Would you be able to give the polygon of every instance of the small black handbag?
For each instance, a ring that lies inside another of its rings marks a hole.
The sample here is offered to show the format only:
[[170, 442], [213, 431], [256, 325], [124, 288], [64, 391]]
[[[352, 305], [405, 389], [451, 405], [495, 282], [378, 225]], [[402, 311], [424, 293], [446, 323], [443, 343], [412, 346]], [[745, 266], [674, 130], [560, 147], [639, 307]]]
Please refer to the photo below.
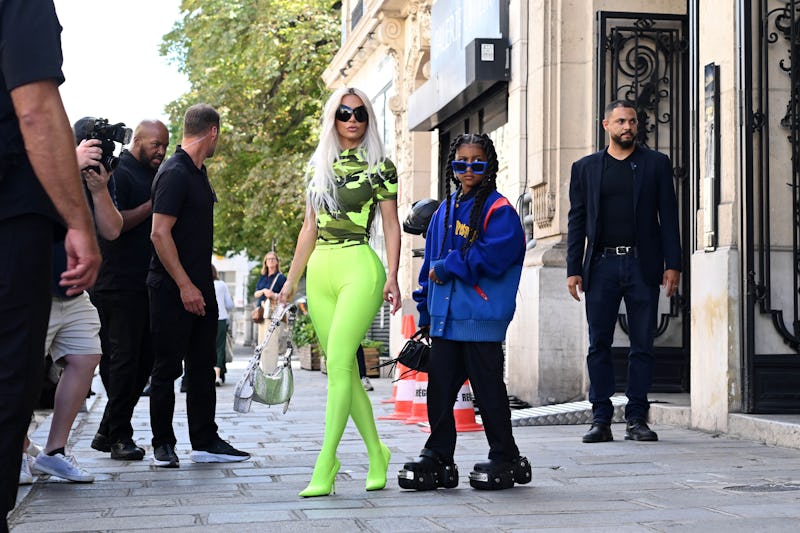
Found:
[[420, 329], [409, 339], [399, 353], [397, 358], [388, 361], [373, 367], [375, 369], [390, 365], [395, 366], [399, 363], [410, 369], [397, 378], [402, 379], [408, 372], [412, 371], [427, 372], [428, 368], [430, 353], [430, 340], [427, 334], [427, 329]]

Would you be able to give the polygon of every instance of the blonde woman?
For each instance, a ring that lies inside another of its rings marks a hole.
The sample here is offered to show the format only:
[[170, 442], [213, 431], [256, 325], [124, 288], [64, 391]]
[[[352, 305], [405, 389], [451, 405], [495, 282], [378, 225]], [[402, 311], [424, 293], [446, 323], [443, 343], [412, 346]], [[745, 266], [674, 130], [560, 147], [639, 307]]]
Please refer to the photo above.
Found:
[[264, 315], [265, 319], [262, 323], [258, 324], [258, 341], [259, 345], [263, 341], [269, 322], [270, 309], [274, 307], [277, 301], [278, 295], [283, 287], [286, 280], [284, 274], [280, 272], [280, 262], [278, 256], [274, 251], [269, 251], [264, 257], [262, 264], [261, 273], [256, 285], [254, 296], [256, 299], [256, 307], [262, 306], [266, 309]]
[[[400, 298], [397, 276], [400, 242], [400, 232], [397, 211], [397, 175], [393, 163], [384, 156], [383, 145], [378, 134], [375, 115], [368, 97], [359, 89], [343, 88], [333, 93], [324, 107], [319, 146], [312, 157], [305, 216], [286, 284], [280, 294], [280, 301], [290, 300], [304, 271], [308, 267], [306, 286], [309, 312], [326, 357], [328, 385], [324, 440], [310, 482], [299, 496], [326, 496], [335, 490], [334, 481], [340, 465], [336, 452], [348, 419], [352, 418], [366, 446], [369, 459], [366, 490], [379, 490], [385, 487], [390, 450], [379, 440], [370, 401], [361, 383], [355, 355], [358, 347], [383, 301], [390, 302], [392, 314], [400, 308]], [[388, 263], [388, 273], [368, 243], [370, 227], [377, 209], [381, 212]]]

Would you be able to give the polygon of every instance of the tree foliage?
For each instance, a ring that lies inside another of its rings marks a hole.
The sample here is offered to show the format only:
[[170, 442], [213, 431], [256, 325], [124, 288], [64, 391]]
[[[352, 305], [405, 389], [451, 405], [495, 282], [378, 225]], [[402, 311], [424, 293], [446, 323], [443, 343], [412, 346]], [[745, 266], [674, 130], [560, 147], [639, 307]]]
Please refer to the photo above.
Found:
[[164, 38], [161, 53], [171, 58], [188, 78], [192, 89], [168, 106], [172, 127], [172, 139], [180, 139], [183, 113], [192, 104], [202, 102], [211, 104], [220, 112], [222, 133], [215, 156], [207, 161], [211, 181], [219, 201], [215, 209], [215, 248], [217, 252], [243, 252], [259, 260], [275, 241], [278, 254], [285, 258], [290, 257], [303, 218], [306, 165], [316, 144], [320, 112], [327, 95], [321, 75], [338, 48], [339, 40], [338, 14], [329, 0], [182, 0], [181, 9], [183, 17]]

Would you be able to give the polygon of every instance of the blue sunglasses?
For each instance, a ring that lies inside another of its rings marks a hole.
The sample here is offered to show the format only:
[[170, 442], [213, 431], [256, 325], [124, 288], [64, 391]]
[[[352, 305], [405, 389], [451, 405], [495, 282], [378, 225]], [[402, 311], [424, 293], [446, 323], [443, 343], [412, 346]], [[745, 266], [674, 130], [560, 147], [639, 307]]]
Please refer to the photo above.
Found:
[[473, 173], [477, 175], [484, 174], [488, 166], [488, 162], [478, 161], [471, 162], [461, 161], [452, 161], [451, 166], [454, 172], [460, 174], [465, 174], [469, 167]]

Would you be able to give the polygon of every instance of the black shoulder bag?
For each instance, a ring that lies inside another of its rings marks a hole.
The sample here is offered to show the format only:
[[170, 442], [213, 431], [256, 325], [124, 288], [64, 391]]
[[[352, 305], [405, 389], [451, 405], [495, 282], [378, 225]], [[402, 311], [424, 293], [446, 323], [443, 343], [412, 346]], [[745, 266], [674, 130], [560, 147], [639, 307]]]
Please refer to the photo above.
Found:
[[430, 340], [427, 334], [427, 329], [420, 329], [408, 340], [396, 358], [380, 364], [371, 368], [375, 369], [390, 365], [394, 368], [399, 363], [410, 369], [396, 379], [402, 379], [408, 372], [412, 371], [427, 372], [430, 355]]

